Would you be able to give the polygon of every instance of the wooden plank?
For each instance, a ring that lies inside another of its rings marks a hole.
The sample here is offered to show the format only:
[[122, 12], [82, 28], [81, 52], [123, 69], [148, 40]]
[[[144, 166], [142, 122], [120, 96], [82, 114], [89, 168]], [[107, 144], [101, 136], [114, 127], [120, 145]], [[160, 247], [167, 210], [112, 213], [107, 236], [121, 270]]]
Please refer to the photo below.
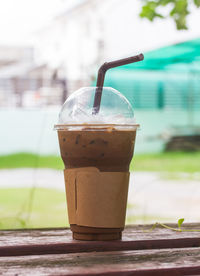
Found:
[[[150, 229], [151, 225], [142, 225], [138, 226], [127, 226], [123, 234], [123, 239], [120, 241], [95, 242], [79, 241], [72, 240], [70, 229], [56, 229], [46, 230], [42, 229], [38, 230], [32, 230], [0, 231], [0, 256], [18, 256], [22, 255], [57, 254], [67, 253], [86, 252], [96, 251], [99, 252], [108, 251], [131, 250], [167, 248], [200, 247], [200, 232], [176, 232], [160, 227], [155, 229], [151, 232], [144, 232], [145, 230]], [[183, 228], [188, 229], [200, 229], [200, 224], [188, 224]], [[175, 226], [172, 223], [171, 226]]]
[[186, 249], [172, 249], [131, 251], [109, 252], [101, 252], [65, 254], [57, 254], [37, 256], [4, 257], [0, 257], [0, 275], [61, 275], [140, 275], [171, 275], [169, 276], [178, 275], [200, 275], [200, 250], [196, 248], [188, 248]]

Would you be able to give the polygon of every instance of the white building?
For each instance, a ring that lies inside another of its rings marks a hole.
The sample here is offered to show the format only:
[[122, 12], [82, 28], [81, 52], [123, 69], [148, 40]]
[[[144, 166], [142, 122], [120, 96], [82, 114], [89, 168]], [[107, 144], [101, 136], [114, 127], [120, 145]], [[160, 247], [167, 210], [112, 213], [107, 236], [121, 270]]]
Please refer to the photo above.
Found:
[[35, 64], [34, 55], [34, 50], [32, 47], [20, 46], [6, 46], [0, 45], [0, 107], [11, 107], [15, 106], [26, 107], [32, 107], [48, 105], [55, 105], [61, 103], [62, 95], [62, 88], [59, 82], [56, 83], [52, 81], [52, 76], [54, 71], [45, 64]]
[[189, 31], [177, 31], [174, 22], [170, 19], [163, 20], [157, 19], [154, 23], [150, 23], [148, 20], [139, 18], [139, 13], [141, 9], [141, 2], [132, 0], [83, 0], [81, 1], [74, 1], [74, 6], [56, 17], [49, 26], [36, 33], [35, 39], [35, 43], [37, 50], [37, 56], [38, 62], [47, 63], [52, 67], [60, 69], [61, 73], [68, 79], [69, 89], [71, 91], [83, 85], [89, 85], [97, 72], [99, 66], [105, 61], [133, 55], [140, 52], [144, 52], [159, 47], [189, 39], [195, 38], [200, 35], [196, 24], [200, 14], [200, 10], [194, 10], [189, 18]]
[[59, 68], [65, 76], [69, 80], [69, 84], [73, 83], [77, 87], [81, 85], [85, 82], [89, 83], [95, 69], [96, 65], [100, 64], [104, 57], [104, 37], [102, 17], [101, 12], [99, 12], [99, 7], [108, 6], [108, 3], [113, 2], [109, 0], [101, 0], [101, 5], [98, 0], [85, 0], [55, 18], [51, 24], [46, 28], [37, 33], [36, 40], [37, 57], [39, 62], [48, 62], [49, 65], [54, 68]]

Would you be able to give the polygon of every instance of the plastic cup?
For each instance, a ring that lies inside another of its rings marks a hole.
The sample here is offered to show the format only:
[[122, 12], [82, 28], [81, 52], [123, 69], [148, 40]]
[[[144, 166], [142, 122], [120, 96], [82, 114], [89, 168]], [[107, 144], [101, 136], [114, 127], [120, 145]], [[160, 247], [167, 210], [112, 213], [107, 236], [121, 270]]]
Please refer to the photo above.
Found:
[[64, 172], [69, 221], [74, 239], [85, 240], [117, 240], [121, 238], [125, 223], [129, 178], [129, 166], [133, 156], [135, 143], [136, 133], [138, 126], [134, 121], [133, 116], [133, 111], [129, 103], [124, 96], [115, 90], [110, 88], [104, 88], [100, 111], [97, 115], [91, 116], [92, 103], [94, 96], [95, 88], [85, 88], [76, 92], [67, 100], [62, 109], [60, 114], [59, 123], [54, 127], [57, 129], [61, 155], [65, 168]]

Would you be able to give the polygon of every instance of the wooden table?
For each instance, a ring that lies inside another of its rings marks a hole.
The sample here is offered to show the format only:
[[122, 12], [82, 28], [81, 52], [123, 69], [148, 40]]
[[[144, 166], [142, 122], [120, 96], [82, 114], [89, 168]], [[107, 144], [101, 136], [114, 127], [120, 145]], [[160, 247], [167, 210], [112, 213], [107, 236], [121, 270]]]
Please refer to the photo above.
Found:
[[[62, 228], [56, 229], [20, 230], [0, 231], [0, 275], [13, 275], [17, 276], [22, 275], [163, 275], [200, 275], [200, 232], [176, 232], [163, 228], [159, 227], [150, 232], [144, 232], [151, 226], [136, 225], [126, 227], [121, 241], [103, 242], [89, 242], [72, 240], [70, 230]], [[200, 229], [200, 224], [185, 224], [184, 229]]]

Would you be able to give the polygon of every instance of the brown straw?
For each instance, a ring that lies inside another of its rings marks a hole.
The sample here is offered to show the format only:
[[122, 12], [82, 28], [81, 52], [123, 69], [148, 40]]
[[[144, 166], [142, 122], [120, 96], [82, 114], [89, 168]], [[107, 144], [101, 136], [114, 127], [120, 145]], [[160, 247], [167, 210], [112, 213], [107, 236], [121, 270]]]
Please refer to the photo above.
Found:
[[122, 59], [110, 62], [106, 62], [99, 68], [96, 86], [95, 96], [94, 101], [92, 114], [94, 115], [98, 113], [100, 109], [101, 100], [103, 87], [104, 82], [105, 74], [107, 71], [107, 70], [112, 68], [117, 67], [128, 64], [140, 61], [142, 61], [144, 58], [143, 54], [141, 54], [127, 58]]

